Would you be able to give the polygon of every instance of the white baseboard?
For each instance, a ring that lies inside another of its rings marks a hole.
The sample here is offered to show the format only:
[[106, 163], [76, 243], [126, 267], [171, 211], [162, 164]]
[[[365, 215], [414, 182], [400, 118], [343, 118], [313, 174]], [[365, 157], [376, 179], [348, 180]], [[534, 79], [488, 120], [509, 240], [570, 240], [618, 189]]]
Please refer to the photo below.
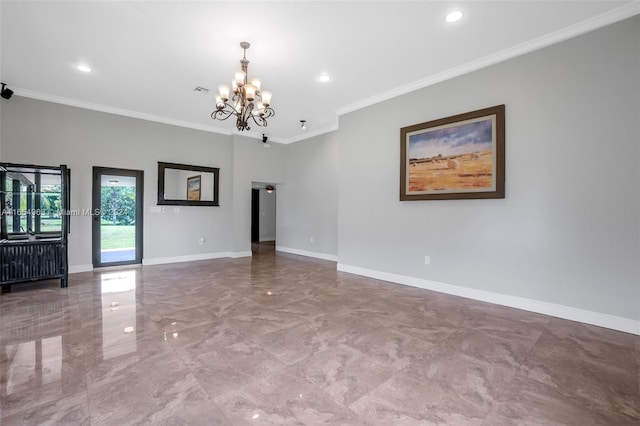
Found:
[[275, 238], [273, 237], [261, 237], [259, 240], [259, 242], [270, 242], [275, 241]]
[[93, 271], [93, 265], [91, 264], [82, 264], [80, 265], [70, 265], [69, 268], [69, 273], [74, 273], [89, 272]]
[[[147, 258], [143, 259], [142, 265], [147, 266], [194, 261], [214, 259], [225, 258], [229, 257], [232, 258], [248, 257], [252, 256], [252, 251], [247, 251], [245, 252], [218, 252], [189, 255], [155, 258]], [[94, 270], [93, 264], [87, 264], [85, 265], [74, 265], [69, 267], [69, 273], [89, 272]], [[135, 267], [132, 265], [126, 265], [125, 267]]]
[[215, 252], [213, 253], [206, 253], [190, 255], [176, 256], [172, 257], [152, 258], [147, 258], [143, 259], [143, 265], [155, 265], [164, 264], [185, 262], [203, 260], [222, 258], [229, 257], [234, 257], [228, 252]]
[[337, 270], [377, 279], [463, 297], [538, 313], [564, 319], [585, 323], [628, 333], [640, 335], [640, 321], [582, 309], [514, 296], [496, 293], [448, 284], [433, 281], [374, 270], [338, 263]]
[[280, 246], [276, 246], [276, 251], [286, 252], [287, 253], [311, 257], [337, 262], [338, 258], [337, 255], [333, 255], [329, 254], [314, 252], [303, 250], [291, 248]]
[[252, 252], [250, 251], [243, 251], [241, 252], [230, 252], [228, 255], [228, 257], [235, 258], [248, 257], [252, 257]]

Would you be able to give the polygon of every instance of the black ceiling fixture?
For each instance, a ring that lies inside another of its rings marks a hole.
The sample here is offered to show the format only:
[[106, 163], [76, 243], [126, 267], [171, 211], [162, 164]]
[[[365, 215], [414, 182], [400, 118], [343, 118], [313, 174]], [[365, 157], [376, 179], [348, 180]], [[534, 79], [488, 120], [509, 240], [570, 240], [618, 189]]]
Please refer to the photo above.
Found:
[[11, 89], [7, 88], [5, 83], [0, 83], [2, 87], [1, 86], [0, 96], [5, 99], [9, 100], [14, 93]]

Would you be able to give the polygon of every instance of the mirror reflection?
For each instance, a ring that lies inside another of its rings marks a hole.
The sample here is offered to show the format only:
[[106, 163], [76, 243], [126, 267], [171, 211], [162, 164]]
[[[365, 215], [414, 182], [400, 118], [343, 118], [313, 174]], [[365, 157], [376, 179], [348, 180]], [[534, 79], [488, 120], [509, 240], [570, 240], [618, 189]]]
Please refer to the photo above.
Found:
[[165, 200], [212, 201], [214, 200], [213, 192], [214, 177], [214, 173], [196, 172], [187, 170], [169, 169], [165, 169], [165, 179], [164, 196]]
[[172, 163], [158, 162], [158, 205], [187, 205], [218, 206], [218, 189], [219, 169], [215, 168]]

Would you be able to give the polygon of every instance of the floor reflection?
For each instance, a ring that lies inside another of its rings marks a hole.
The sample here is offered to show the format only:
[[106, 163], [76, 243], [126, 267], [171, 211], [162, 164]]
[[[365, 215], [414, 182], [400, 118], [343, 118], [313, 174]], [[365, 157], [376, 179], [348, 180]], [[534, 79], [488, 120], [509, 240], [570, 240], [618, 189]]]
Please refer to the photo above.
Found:
[[61, 376], [62, 362], [62, 335], [53, 337], [5, 346], [5, 353], [6, 359], [10, 360], [10, 366], [6, 375], [5, 393], [9, 395], [21, 390], [26, 385], [33, 386], [35, 385], [40, 386], [60, 380]]
[[101, 274], [102, 340], [102, 347], [103, 359], [107, 360], [112, 358], [137, 351], [136, 332], [136, 270]]
[[20, 292], [16, 291], [15, 297], [19, 299], [15, 302], [4, 302], [0, 307], [0, 396], [8, 396], [17, 394], [26, 389], [37, 387], [60, 381], [62, 376], [63, 350], [63, 334], [71, 330], [71, 322], [68, 312], [68, 301], [66, 297], [60, 297], [51, 295], [39, 297], [33, 302], [27, 305], [19, 302]]

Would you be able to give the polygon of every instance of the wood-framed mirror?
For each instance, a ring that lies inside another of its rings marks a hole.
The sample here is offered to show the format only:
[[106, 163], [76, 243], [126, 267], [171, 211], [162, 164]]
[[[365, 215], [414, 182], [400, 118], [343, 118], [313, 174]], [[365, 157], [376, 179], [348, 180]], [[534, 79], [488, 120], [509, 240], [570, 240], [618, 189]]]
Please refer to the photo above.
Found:
[[219, 206], [219, 168], [163, 162], [158, 162], [158, 205], [206, 206]]

